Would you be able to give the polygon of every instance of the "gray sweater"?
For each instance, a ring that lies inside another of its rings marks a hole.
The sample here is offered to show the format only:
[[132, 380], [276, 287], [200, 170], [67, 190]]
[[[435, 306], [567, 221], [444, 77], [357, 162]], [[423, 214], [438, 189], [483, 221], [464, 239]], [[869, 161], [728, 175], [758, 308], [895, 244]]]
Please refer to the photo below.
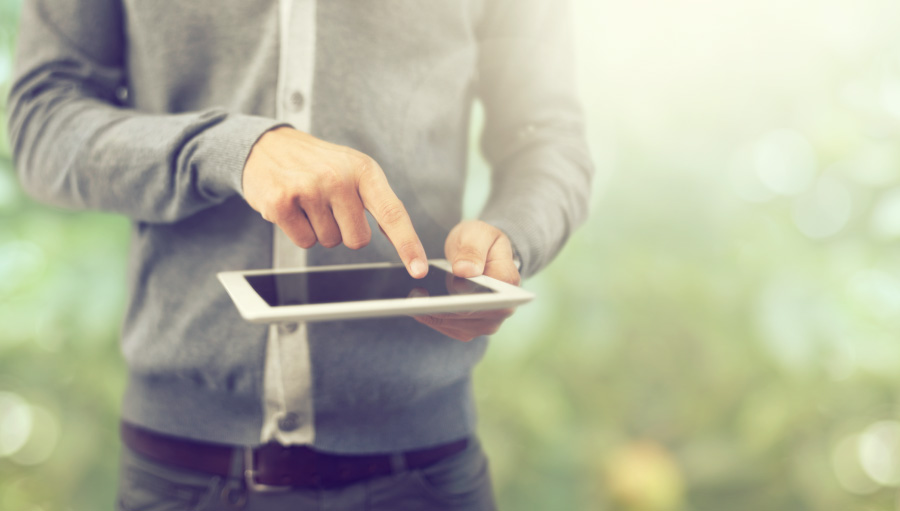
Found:
[[[252, 445], [260, 442], [267, 328], [242, 321], [215, 277], [217, 271], [272, 267], [274, 228], [249, 207], [241, 195], [242, 167], [255, 140], [283, 120], [275, 118], [279, 64], [286, 49], [279, 46], [279, 0], [245, 1], [35, 0], [24, 2], [9, 110], [9, 134], [22, 185], [31, 196], [56, 206], [122, 213], [133, 221], [129, 272], [130, 298], [121, 339], [131, 378], [123, 407], [124, 419], [165, 433], [223, 443]], [[429, 257], [442, 257], [444, 238], [461, 217], [470, 112], [474, 99], [482, 101], [487, 119], [481, 145], [493, 171], [491, 193], [480, 218], [504, 230], [520, 255], [526, 277], [545, 267], [586, 214], [592, 172], [574, 89], [567, 2], [558, 0], [372, 0], [317, 1], [310, 131], [315, 136], [362, 151], [381, 163], [396, 194], [403, 200]], [[407, 318], [312, 323], [308, 329], [315, 445], [326, 450], [357, 453], [406, 449], [440, 443], [472, 433], [475, 422], [469, 374], [485, 350], [485, 338], [462, 344]], [[314, 247], [305, 254], [310, 265], [397, 260], [393, 247], [377, 234], [364, 250]]]

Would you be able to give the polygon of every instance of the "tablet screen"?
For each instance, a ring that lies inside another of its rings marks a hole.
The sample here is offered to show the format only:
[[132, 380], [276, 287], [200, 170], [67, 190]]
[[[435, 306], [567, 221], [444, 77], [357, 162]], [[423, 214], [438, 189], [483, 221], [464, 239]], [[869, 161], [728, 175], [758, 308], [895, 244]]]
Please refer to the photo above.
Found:
[[401, 265], [396, 267], [355, 269], [332, 271], [319, 271], [257, 275], [249, 275], [245, 277], [252, 288], [272, 307], [282, 306], [371, 300], [400, 299], [411, 297], [490, 293], [495, 291], [466, 279], [459, 278], [431, 265], [428, 275], [422, 279], [413, 279]]

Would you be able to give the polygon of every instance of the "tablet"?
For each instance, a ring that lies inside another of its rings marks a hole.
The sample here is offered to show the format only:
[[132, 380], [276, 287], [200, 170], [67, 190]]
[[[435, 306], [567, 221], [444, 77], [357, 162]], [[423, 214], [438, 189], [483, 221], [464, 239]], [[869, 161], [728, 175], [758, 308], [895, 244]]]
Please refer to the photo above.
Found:
[[268, 323], [284, 321], [316, 321], [470, 311], [506, 308], [522, 304], [534, 298], [533, 294], [519, 287], [484, 276], [466, 279], [453, 276], [449, 262], [445, 260], [431, 260], [428, 275], [422, 279], [413, 279], [401, 263], [386, 263], [310, 267], [299, 269], [285, 269], [220, 272], [217, 276], [245, 320], [256, 323]]

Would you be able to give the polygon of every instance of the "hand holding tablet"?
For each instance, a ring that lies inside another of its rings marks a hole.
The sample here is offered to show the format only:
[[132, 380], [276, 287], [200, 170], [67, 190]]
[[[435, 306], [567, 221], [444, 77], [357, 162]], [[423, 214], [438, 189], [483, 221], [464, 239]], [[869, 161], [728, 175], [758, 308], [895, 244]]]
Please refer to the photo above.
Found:
[[[448, 234], [444, 247], [446, 258], [451, 262], [454, 275], [469, 278], [484, 275], [517, 287], [521, 281], [519, 267], [509, 238], [501, 230], [486, 222], [478, 220], [469, 220], [458, 223]], [[496, 333], [504, 321], [515, 312], [512, 308], [472, 311], [461, 313], [445, 313], [414, 316], [416, 320], [448, 336], [461, 341], [468, 341], [483, 335], [490, 335]]]

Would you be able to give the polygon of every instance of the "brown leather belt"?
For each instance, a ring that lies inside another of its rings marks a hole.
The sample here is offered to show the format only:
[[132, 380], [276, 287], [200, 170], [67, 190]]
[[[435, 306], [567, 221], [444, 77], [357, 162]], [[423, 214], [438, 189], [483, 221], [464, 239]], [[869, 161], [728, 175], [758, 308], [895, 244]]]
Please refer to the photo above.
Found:
[[[275, 443], [266, 444], [252, 449], [228, 445], [201, 442], [160, 434], [123, 422], [121, 426], [121, 437], [124, 444], [134, 451], [146, 457], [169, 465], [207, 474], [229, 477], [235, 454], [240, 453], [245, 454], [244, 469], [248, 485], [257, 490], [271, 490], [308, 487], [329, 488], [343, 486], [376, 477], [389, 475], [395, 472], [391, 454], [363, 455], [339, 455], [326, 453], [304, 446], [285, 446]], [[465, 449], [468, 444], [468, 438], [429, 448], [400, 453], [408, 469], [424, 468]]]

